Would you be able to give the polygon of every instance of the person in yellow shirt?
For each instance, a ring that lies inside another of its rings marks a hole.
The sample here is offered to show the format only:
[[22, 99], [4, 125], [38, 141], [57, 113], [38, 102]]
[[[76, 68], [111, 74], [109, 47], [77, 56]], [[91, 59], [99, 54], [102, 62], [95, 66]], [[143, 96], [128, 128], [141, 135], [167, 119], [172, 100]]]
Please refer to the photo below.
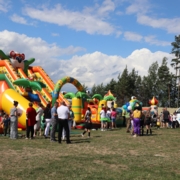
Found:
[[135, 107], [133, 113], [133, 120], [134, 132], [134, 136], [132, 137], [136, 137], [140, 135], [140, 120], [142, 113], [139, 107]]

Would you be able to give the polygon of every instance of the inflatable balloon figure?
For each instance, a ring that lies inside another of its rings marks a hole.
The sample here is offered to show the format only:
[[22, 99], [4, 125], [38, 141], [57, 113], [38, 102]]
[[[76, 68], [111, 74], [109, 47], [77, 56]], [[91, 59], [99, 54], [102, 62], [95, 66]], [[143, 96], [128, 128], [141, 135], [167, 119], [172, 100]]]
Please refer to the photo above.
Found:
[[135, 96], [132, 96], [130, 101], [126, 103], [126, 104], [122, 106], [123, 111], [131, 112], [130, 111], [132, 110], [133, 111], [137, 106], [141, 111], [142, 107], [142, 102], [141, 102], [138, 100], [137, 99]]
[[0, 52], [0, 58], [1, 60], [8, 59], [11, 64], [14, 68], [16, 71], [18, 68], [22, 68], [22, 69], [27, 76], [28, 74], [28, 72], [27, 72], [29, 65], [33, 63], [36, 60], [33, 58], [31, 58], [27, 60], [25, 60], [25, 54], [21, 53], [23, 54], [13, 51], [11, 51], [7, 54], [5, 54], [1, 49]]
[[154, 122], [156, 122], [158, 113], [158, 107], [157, 109], [158, 101], [154, 96], [150, 101], [149, 99], [149, 103], [151, 108], [150, 112], [151, 110], [151, 116]]

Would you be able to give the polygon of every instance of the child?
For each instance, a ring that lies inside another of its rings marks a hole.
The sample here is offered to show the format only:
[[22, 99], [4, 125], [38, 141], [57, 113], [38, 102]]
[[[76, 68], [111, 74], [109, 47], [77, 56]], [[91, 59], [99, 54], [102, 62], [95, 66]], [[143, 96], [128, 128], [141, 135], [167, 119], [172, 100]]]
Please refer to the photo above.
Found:
[[8, 115], [6, 113], [3, 117], [2, 123], [0, 123], [4, 125], [4, 136], [8, 135], [7, 134], [7, 132], [9, 128], [10, 123], [10, 119]]
[[160, 116], [158, 116], [156, 125], [158, 130], [160, 129]]
[[176, 112], [174, 112], [172, 118], [172, 127], [173, 129], [176, 128], [176, 120], [177, 116], [176, 118]]

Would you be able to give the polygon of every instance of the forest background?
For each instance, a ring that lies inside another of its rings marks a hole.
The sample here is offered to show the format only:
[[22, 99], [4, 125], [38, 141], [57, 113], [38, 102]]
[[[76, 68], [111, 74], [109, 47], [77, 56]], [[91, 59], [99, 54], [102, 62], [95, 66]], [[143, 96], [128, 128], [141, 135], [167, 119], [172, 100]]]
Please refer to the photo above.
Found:
[[[149, 106], [149, 101], [154, 95], [159, 101], [158, 107], [170, 107], [174, 108], [179, 107], [180, 103], [180, 73], [180, 35], [175, 37], [175, 41], [171, 43], [172, 47], [171, 53], [175, 55], [175, 59], [171, 59], [171, 63], [169, 65], [167, 57], [162, 57], [162, 63], [159, 65], [157, 61], [152, 63], [147, 72], [147, 76], [142, 76], [138, 75], [138, 71], [134, 68], [131, 72], [128, 72], [128, 67], [126, 66], [122, 73], [118, 75], [117, 80], [111, 79], [110, 82], [105, 85], [102, 83], [98, 85], [94, 84], [91, 90], [91, 95], [97, 94], [101, 94], [103, 96], [110, 90], [116, 98], [117, 103], [120, 107], [130, 100], [131, 96], [136, 96], [138, 100], [142, 102], [144, 106]], [[170, 66], [174, 68], [174, 72], [170, 72]], [[86, 90], [88, 88], [84, 85]]]

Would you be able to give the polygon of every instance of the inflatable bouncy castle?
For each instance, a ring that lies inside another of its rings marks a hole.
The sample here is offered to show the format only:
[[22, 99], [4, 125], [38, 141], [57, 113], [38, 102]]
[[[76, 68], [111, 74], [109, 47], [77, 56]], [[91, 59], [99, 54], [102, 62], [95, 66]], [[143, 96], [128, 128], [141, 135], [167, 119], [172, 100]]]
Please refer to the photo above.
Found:
[[[55, 84], [41, 66], [31, 66], [35, 60], [35, 58], [26, 59], [25, 54], [13, 51], [10, 51], [10, 53], [6, 54], [0, 49], [0, 110], [3, 110], [6, 114], [10, 114], [10, 110], [13, 106], [13, 102], [14, 100], [19, 102], [18, 107], [17, 107], [20, 115], [18, 119], [18, 128], [22, 129], [26, 129], [26, 110], [28, 107], [29, 102], [33, 102], [33, 106], [36, 110], [37, 106], [37, 102], [41, 102], [44, 107], [50, 102], [51, 102], [53, 106], [56, 101], [60, 102], [64, 101], [67, 105], [71, 103], [73, 112], [74, 110], [75, 119], [76, 123], [81, 123], [84, 119], [84, 115], [88, 107], [90, 107], [92, 112], [92, 123], [100, 123], [99, 113], [101, 109], [101, 105], [103, 104], [106, 106], [113, 102], [113, 105], [116, 106], [115, 99], [113, 95], [110, 91], [103, 97], [96, 93], [92, 98], [86, 93], [83, 87], [80, 82], [76, 79], [72, 77], [65, 77], [57, 81], [57, 83]], [[70, 83], [76, 87], [77, 91], [76, 93], [68, 93], [64, 94], [60, 93], [61, 88], [65, 83]], [[2, 131], [2, 127], [0, 127], [0, 132]]]
[[4, 111], [5, 113], [9, 114], [10, 110], [13, 106], [13, 101], [15, 100], [19, 102], [18, 109], [20, 113], [20, 117], [18, 119], [18, 127], [24, 129], [26, 128], [26, 110], [30, 101], [34, 103], [34, 108], [37, 109], [36, 103], [41, 102], [45, 107], [48, 102], [52, 102], [52, 104], [56, 101], [60, 102], [63, 101], [67, 104], [70, 102], [62, 96], [64, 95], [60, 93], [60, 89], [64, 84], [69, 83], [73, 84], [77, 89], [79, 91], [83, 91], [83, 88], [79, 81], [71, 77], [65, 77], [61, 79], [55, 84], [54, 83], [43, 69], [42, 67], [38, 66], [30, 66], [35, 60], [34, 58], [26, 59], [25, 54], [12, 51], [6, 55], [1, 49], [0, 51], [0, 109]]

